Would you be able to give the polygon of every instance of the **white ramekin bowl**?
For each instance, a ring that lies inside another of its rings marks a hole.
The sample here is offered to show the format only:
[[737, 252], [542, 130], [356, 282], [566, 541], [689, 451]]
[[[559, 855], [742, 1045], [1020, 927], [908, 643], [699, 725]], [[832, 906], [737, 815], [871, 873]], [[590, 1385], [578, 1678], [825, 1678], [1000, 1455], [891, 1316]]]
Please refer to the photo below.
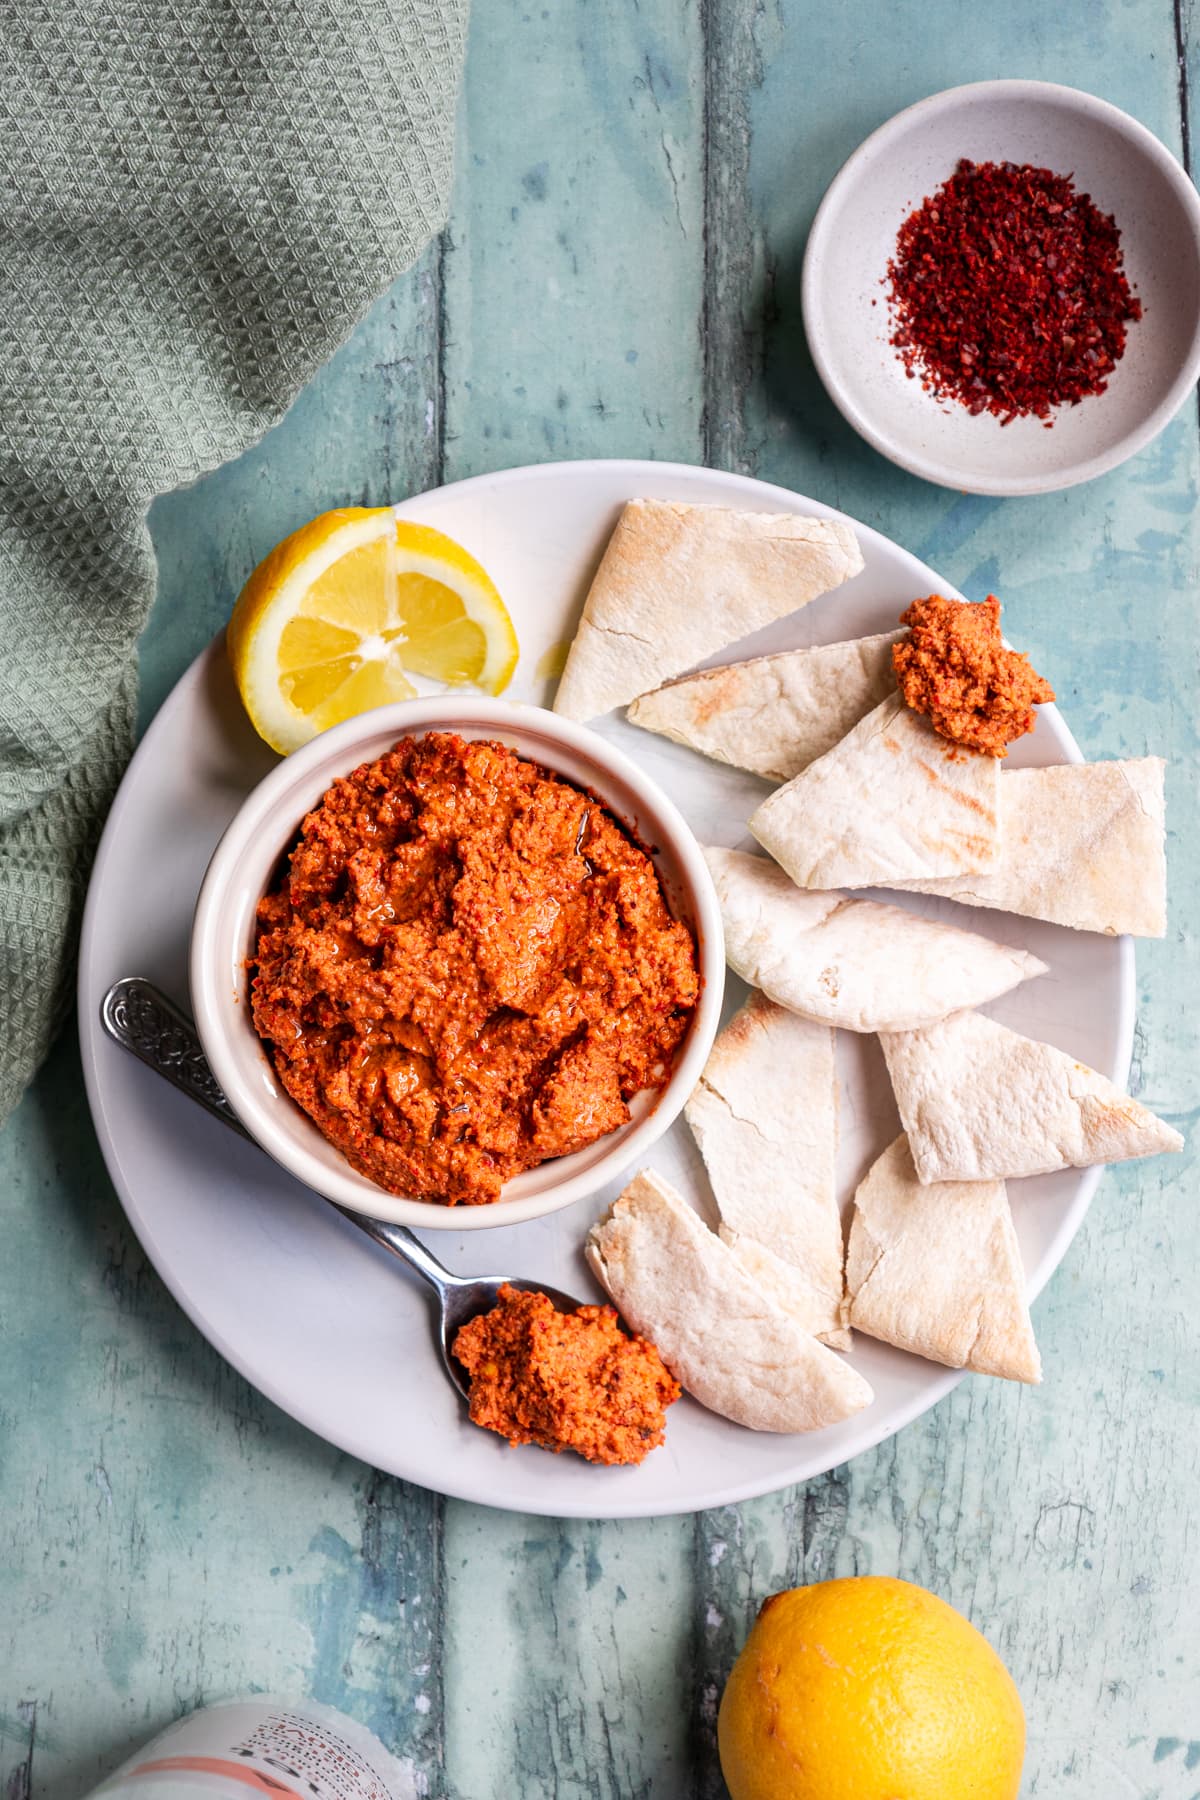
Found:
[[[195, 1020], [208, 1061], [243, 1126], [266, 1151], [307, 1185], [344, 1206], [397, 1224], [459, 1231], [520, 1223], [558, 1210], [588, 1195], [632, 1166], [671, 1125], [695, 1086], [717, 1032], [725, 970], [722, 925], [714, 887], [694, 836], [676, 807], [628, 758], [590, 730], [539, 708], [480, 698], [451, 697], [408, 701], [372, 711], [327, 732], [279, 763], [247, 797], [223, 836], [211, 860], [198, 897], [191, 936], [190, 983]], [[354, 1170], [280, 1085], [252, 1022], [245, 964], [254, 947], [257, 905], [296, 839], [302, 822], [336, 778], [386, 753], [398, 739], [435, 731], [495, 740], [592, 792], [653, 852], [672, 910], [695, 930], [702, 987], [698, 1006], [665, 1088], [634, 1097], [629, 1122], [580, 1151], [524, 1172], [506, 1184], [501, 1199], [490, 1206], [447, 1206], [394, 1196]]]
[[[1188, 175], [1168, 149], [1135, 119], [1093, 95], [1051, 83], [1009, 79], [976, 83], [938, 93], [900, 112], [868, 137], [833, 180], [815, 217], [803, 261], [802, 304], [808, 344], [823, 385], [846, 419], [877, 451], [920, 478], [949, 488], [991, 496], [1032, 495], [1061, 489], [1102, 476], [1153, 441], [1183, 404], [1200, 375], [1200, 199]], [[964, 159], [1028, 163], [1068, 175], [1119, 225], [1127, 274], [1146, 312], [1129, 330], [1126, 349], [1103, 394], [1056, 410], [1051, 430], [1033, 416], [1002, 425], [999, 418], [935, 398], [907, 374], [889, 339], [891, 323], [883, 282], [901, 223]]]

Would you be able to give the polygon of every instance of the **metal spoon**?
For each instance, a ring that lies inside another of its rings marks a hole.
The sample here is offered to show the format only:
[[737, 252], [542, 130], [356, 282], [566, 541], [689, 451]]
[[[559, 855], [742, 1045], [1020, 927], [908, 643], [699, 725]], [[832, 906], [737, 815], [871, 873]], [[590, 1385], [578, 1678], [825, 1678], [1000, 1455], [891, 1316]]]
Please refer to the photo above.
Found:
[[[109, 1036], [232, 1129], [253, 1142], [237, 1118], [208, 1065], [192, 1021], [147, 979], [132, 976], [115, 982], [101, 1002], [101, 1022]], [[455, 1335], [465, 1323], [496, 1305], [502, 1285], [546, 1295], [559, 1311], [573, 1311], [582, 1302], [548, 1285], [510, 1276], [462, 1277], [447, 1270], [409, 1229], [355, 1213], [320, 1195], [349, 1222], [420, 1276], [436, 1294], [439, 1308], [438, 1343], [448, 1376], [463, 1397], [469, 1399], [469, 1380], [451, 1350]]]

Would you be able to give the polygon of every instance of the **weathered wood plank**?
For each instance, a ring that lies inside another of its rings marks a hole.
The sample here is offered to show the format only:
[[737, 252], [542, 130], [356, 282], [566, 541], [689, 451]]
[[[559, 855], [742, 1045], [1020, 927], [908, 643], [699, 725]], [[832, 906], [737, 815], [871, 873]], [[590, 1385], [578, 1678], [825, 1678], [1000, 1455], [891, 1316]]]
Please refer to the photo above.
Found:
[[446, 466], [448, 477], [566, 457], [634, 455], [697, 460], [703, 402], [699, 336], [703, 269], [703, 169], [701, 52], [697, 0], [647, 0], [635, 7], [598, 6], [584, 1], [530, 8], [520, 0], [494, 0], [473, 16], [459, 148], [459, 173], [446, 262]]
[[[1006, 69], [1010, 42], [1024, 45], [1021, 73], [1088, 86], [1127, 107], [1179, 150], [1174, 23], [1169, 6], [1049, 14], [1031, 3], [972, 16], [969, 39], [949, 7], [904, 7], [886, 33], [846, 32], [845, 14], [805, 5], [803, 16], [712, 0], [709, 91], [729, 83], [733, 146], [710, 181], [709, 235], [725, 242], [715, 375], [726, 424], [712, 441], [719, 458], [832, 502], [897, 536], [970, 593], [1000, 592], [1014, 635], [1054, 677], [1069, 719], [1090, 756], [1159, 752], [1171, 758], [1170, 815], [1175, 928], [1166, 943], [1138, 946], [1142, 1006], [1133, 1089], [1186, 1128], [1194, 1113], [1187, 1076], [1197, 1057], [1197, 1026], [1180, 999], [1197, 954], [1188, 924], [1197, 792], [1194, 711], [1172, 703], [1196, 682], [1196, 432], [1191, 408], [1148, 453], [1112, 477], [1072, 493], [1009, 504], [946, 494], [893, 469], [858, 442], [823, 395], [802, 343], [798, 278], [805, 232], [823, 188], [863, 135], [901, 105], [942, 87]], [[1013, 1667], [1030, 1712], [1028, 1794], [1190, 1799], [1196, 1791], [1195, 1651], [1186, 1641], [1197, 1594], [1188, 1520], [1152, 1498], [1155, 1484], [1194, 1484], [1200, 1451], [1189, 1427], [1200, 1338], [1180, 1299], [1197, 1276], [1196, 1234], [1185, 1227], [1192, 1158], [1110, 1172], [1083, 1234], [1034, 1314], [1047, 1365], [1044, 1389], [1028, 1395], [974, 1378], [901, 1437], [815, 1485], [696, 1521], [696, 1792], [722, 1794], [711, 1728], [721, 1681], [761, 1599], [774, 1588], [835, 1574], [896, 1572], [939, 1590], [984, 1627]], [[815, 68], [839, 69], [837, 81], [814, 82]]]
[[615, 1524], [553, 1522], [452, 1504], [447, 1519], [447, 1764], [451, 1792], [465, 1800], [504, 1800], [644, 1800], [687, 1793], [689, 1755], [686, 1701], [692, 1608], [688, 1564], [690, 1532], [673, 1519]]
[[[622, 454], [700, 460], [703, 396], [700, 325], [704, 257], [701, 38], [697, 8], [670, 0], [645, 0], [635, 8], [598, 7], [584, 0], [546, 9], [501, 0], [475, 12], [468, 64], [458, 192], [448, 235], [444, 369], [449, 478], [527, 461]], [[652, 1525], [568, 1525], [504, 1517], [451, 1503], [446, 1519], [447, 1765], [452, 1793], [475, 1800], [510, 1795], [617, 1798], [686, 1792], [690, 1526], [675, 1519]]]

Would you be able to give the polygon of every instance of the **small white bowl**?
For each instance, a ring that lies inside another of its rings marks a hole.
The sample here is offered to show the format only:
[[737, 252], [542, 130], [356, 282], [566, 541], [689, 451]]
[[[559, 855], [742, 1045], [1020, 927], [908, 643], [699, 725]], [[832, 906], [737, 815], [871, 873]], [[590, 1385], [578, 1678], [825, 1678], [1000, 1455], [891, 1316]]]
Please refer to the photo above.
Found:
[[[850, 424], [881, 453], [918, 476], [944, 486], [987, 495], [1025, 495], [1065, 488], [1104, 474], [1147, 445], [1169, 422], [1200, 375], [1200, 196], [1180, 164], [1148, 130], [1124, 112], [1084, 92], [1048, 83], [1003, 79], [943, 91], [899, 113], [862, 143], [830, 185], [816, 216], [805, 252], [801, 296], [808, 345], [825, 388]], [[1119, 227], [1127, 277], [1144, 307], [1144, 318], [1129, 327], [1126, 348], [1103, 394], [1054, 411], [1052, 430], [1034, 416], [1003, 425], [988, 413], [973, 417], [955, 402], [936, 400], [908, 375], [889, 339], [891, 324], [884, 279], [900, 226], [909, 213], [950, 176], [961, 158], [1034, 164], [1070, 176]]]
[[[641, 1157], [675, 1120], [698, 1080], [717, 1030], [724, 984], [724, 942], [719, 906], [709, 872], [694, 837], [678, 810], [630, 760], [591, 731], [539, 708], [492, 700], [451, 697], [415, 700], [377, 709], [334, 728], [285, 759], [251, 792], [235, 816], [212, 857], [199, 894], [191, 936], [190, 983], [195, 1022], [209, 1063], [243, 1126], [268, 1153], [313, 1189], [358, 1212], [412, 1227], [461, 1231], [520, 1223], [558, 1210], [595, 1191]], [[257, 905], [298, 834], [301, 823], [336, 778], [386, 753], [400, 738], [434, 731], [497, 740], [595, 794], [653, 852], [673, 913], [693, 926], [702, 986], [696, 1011], [665, 1088], [633, 1098], [630, 1121], [584, 1149], [523, 1172], [506, 1184], [500, 1200], [488, 1206], [449, 1206], [394, 1196], [354, 1169], [282, 1088], [251, 1019], [245, 964], [255, 945]]]

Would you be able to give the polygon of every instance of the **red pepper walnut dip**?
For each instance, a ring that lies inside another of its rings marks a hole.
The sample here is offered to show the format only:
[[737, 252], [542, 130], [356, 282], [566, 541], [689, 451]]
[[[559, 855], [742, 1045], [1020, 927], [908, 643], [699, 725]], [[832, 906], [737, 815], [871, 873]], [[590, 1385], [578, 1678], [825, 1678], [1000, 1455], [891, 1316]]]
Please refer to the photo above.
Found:
[[503, 1286], [498, 1304], [457, 1332], [452, 1351], [470, 1375], [470, 1416], [475, 1423], [506, 1437], [511, 1445], [535, 1444], [556, 1452], [570, 1448], [593, 1463], [636, 1464], [664, 1441], [665, 1410], [682, 1392], [650, 1341], [624, 1333], [613, 1307], [585, 1305], [570, 1313], [559, 1312], [547, 1296]]
[[585, 1146], [627, 1120], [630, 1097], [668, 1081], [673, 1053], [688, 1029], [699, 988], [695, 945], [687, 928], [671, 918], [652, 859], [594, 798], [497, 743], [434, 734], [400, 741], [389, 754], [336, 782], [304, 823], [286, 872], [259, 904], [259, 936], [250, 966], [253, 1019], [284, 1087], [353, 1166], [390, 1192], [453, 1204], [489, 1204], [516, 1173]]
[[976, 752], [1003, 758], [1011, 742], [1035, 728], [1034, 705], [1055, 700], [1053, 689], [1033, 668], [1026, 657], [1003, 646], [1000, 629], [1000, 602], [990, 594], [983, 603], [966, 603], [935, 595], [913, 602], [901, 616], [900, 623], [909, 627], [908, 636], [893, 646], [892, 657], [899, 688], [907, 705], [928, 717], [937, 733]]

